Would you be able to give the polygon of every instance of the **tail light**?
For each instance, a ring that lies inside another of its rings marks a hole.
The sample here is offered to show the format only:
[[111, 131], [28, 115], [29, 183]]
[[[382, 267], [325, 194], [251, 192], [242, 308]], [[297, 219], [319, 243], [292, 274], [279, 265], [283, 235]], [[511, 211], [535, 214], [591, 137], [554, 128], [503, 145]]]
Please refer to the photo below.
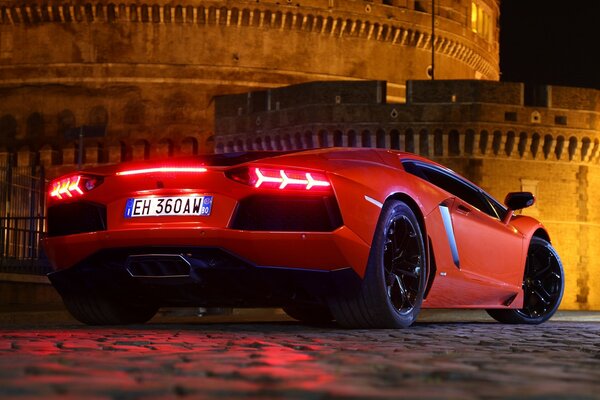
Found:
[[49, 186], [48, 196], [51, 199], [59, 201], [79, 197], [83, 195], [83, 194], [92, 190], [102, 183], [102, 178], [86, 175], [69, 175], [71, 176], [62, 177], [51, 182]]
[[144, 174], [155, 173], [203, 173], [208, 171], [205, 167], [176, 167], [162, 166], [160, 167], [147, 168], [139, 169], [134, 169], [124, 170], [116, 173], [117, 176], [123, 176]]
[[331, 192], [331, 184], [325, 173], [294, 169], [267, 168], [265, 167], [244, 167], [231, 170], [226, 173], [229, 178], [238, 182], [260, 189], [272, 189], [286, 191], [294, 191], [327, 192]]

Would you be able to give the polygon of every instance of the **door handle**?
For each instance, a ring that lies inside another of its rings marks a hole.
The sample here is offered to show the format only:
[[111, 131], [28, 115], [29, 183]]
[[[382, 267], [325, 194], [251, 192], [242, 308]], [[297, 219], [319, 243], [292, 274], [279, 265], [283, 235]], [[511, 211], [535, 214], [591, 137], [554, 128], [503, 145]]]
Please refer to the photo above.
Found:
[[461, 204], [460, 203], [457, 207], [457, 211], [464, 214], [469, 214], [471, 211], [471, 209]]

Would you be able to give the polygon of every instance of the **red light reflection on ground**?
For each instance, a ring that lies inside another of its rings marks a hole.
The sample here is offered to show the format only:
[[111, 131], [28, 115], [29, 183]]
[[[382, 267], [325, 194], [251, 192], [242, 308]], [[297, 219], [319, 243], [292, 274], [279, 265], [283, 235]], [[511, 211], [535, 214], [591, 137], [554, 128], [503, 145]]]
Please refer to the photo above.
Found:
[[152, 324], [125, 329], [72, 326], [66, 328], [0, 329], [0, 398], [45, 398], [58, 397], [95, 399], [135, 398], [154, 399], [187, 396], [194, 398], [296, 399], [333, 398], [371, 399], [376, 398], [519, 398], [525, 396], [540, 398], [594, 398], [600, 392], [598, 350], [600, 323], [555, 323], [551, 322], [538, 326], [513, 326], [491, 323], [417, 325], [405, 330], [349, 330], [307, 327], [297, 324]]

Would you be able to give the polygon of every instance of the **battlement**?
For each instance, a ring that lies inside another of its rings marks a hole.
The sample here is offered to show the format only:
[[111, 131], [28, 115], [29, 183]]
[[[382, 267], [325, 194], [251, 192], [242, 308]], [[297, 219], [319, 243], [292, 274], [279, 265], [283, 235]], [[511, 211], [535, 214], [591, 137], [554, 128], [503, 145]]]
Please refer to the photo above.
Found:
[[[323, 86], [308, 84], [232, 96], [224, 96], [216, 99], [216, 152], [226, 152], [248, 150], [284, 150], [336, 146], [392, 148], [416, 153], [430, 158], [465, 157], [585, 163], [597, 164], [600, 156], [599, 138], [600, 122], [597, 117], [600, 112], [600, 90], [557, 87], [540, 87], [549, 95], [536, 106], [525, 104], [526, 84], [477, 81], [409, 81], [407, 104], [388, 104], [381, 100], [385, 89], [385, 82], [368, 82], [336, 82]], [[274, 104], [272, 99], [287, 99]], [[586, 99], [580, 103], [572, 99]]]

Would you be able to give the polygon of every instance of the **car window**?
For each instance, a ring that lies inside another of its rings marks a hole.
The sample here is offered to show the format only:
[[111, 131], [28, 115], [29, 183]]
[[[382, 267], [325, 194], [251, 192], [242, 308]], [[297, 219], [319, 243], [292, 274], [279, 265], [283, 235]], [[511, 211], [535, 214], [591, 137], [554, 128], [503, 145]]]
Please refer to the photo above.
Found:
[[446, 191], [459, 198], [494, 218], [499, 218], [499, 214], [487, 198], [480, 189], [461, 179], [455, 175], [436, 167], [414, 162], [403, 162], [406, 171], [423, 179]]
[[495, 199], [486, 193], [484, 193], [485, 196], [488, 201], [494, 209], [500, 219], [503, 220], [507, 212], [507, 209]]

